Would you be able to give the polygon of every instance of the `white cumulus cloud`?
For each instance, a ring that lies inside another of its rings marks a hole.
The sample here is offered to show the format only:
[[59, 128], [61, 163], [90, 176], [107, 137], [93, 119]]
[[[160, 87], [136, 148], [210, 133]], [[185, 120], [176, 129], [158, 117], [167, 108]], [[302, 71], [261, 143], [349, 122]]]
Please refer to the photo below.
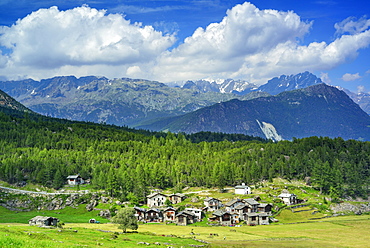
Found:
[[[241, 78], [257, 84], [265, 83], [270, 78], [284, 74], [291, 74], [307, 71], [323, 71], [332, 69], [342, 64], [355, 59], [360, 49], [368, 47], [370, 43], [370, 21], [364, 17], [358, 20], [350, 18], [336, 24], [336, 39], [329, 43], [322, 41], [303, 45], [304, 39], [314, 27], [312, 22], [303, 20], [294, 11], [262, 10], [249, 2], [237, 5], [228, 11], [222, 21], [210, 24], [204, 28], [200, 27], [191, 35], [174, 48], [176, 32], [168, 34], [158, 31], [152, 26], [144, 26], [139, 23], [132, 23], [120, 14], [108, 14], [104, 11], [84, 6], [64, 11], [60, 11], [57, 7], [37, 10], [9, 27], [0, 27], [0, 47], [6, 47], [6, 53], [0, 53], [0, 75], [15, 78], [26, 76], [37, 79], [60, 75], [100, 75], [110, 77], [134, 77], [151, 79], [166, 82], [212, 77], [231, 78]], [[352, 78], [357, 76], [352, 74]]]
[[69, 65], [77, 66], [103, 64], [118, 65], [137, 63], [154, 59], [174, 43], [175, 39], [172, 35], [163, 35], [150, 26], [143, 26], [138, 23], [132, 24], [121, 15], [113, 14], [106, 15], [106, 11], [93, 9], [87, 6], [83, 6], [65, 11], [59, 11], [57, 7], [52, 7], [48, 9], [41, 9], [19, 20], [10, 27], [1, 27], [0, 45], [12, 50], [9, 58], [15, 66], [29, 66], [39, 68], [51, 69]]
[[360, 73], [353, 74], [347, 73], [343, 75], [342, 78], [343, 81], [353, 81], [361, 78], [362, 77], [358, 74]]
[[297, 73], [304, 71], [329, 70], [356, 57], [358, 50], [367, 47], [370, 43], [370, 31], [362, 29], [354, 34], [341, 36], [329, 44], [325, 42], [313, 42], [307, 45], [301, 45], [301, 41], [312, 27], [312, 22], [302, 21], [298, 15], [291, 11], [261, 10], [250, 3], [244, 3], [229, 10], [226, 15], [220, 23], [213, 23], [204, 29], [200, 27], [178, 47], [172, 51], [162, 54], [154, 73], [164, 81], [194, 79], [210, 76], [215, 77], [222, 77], [243, 78], [258, 84], [264, 83], [273, 76]]

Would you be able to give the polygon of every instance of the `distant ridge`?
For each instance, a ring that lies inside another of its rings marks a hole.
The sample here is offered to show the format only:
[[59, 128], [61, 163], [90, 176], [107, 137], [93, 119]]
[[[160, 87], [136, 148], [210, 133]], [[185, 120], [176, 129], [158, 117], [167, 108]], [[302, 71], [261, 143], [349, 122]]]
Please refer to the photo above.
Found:
[[346, 139], [361, 139], [370, 140], [370, 117], [342, 91], [322, 83], [302, 89], [284, 92], [275, 96], [263, 97], [245, 101], [233, 100], [213, 105], [182, 116], [165, 119], [154, 123], [150, 126], [141, 126], [141, 128], [175, 132], [194, 133], [202, 131], [222, 132], [231, 133], [239, 133], [276, 140], [308, 137], [311, 136], [327, 136], [332, 138], [339, 137]]

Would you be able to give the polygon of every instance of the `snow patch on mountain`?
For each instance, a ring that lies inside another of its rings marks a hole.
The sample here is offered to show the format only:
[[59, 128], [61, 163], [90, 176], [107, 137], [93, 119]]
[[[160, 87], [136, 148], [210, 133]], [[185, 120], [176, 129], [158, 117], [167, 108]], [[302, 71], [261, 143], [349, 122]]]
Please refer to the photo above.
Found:
[[276, 129], [272, 124], [268, 123], [262, 121], [262, 123], [258, 120], [256, 119], [257, 122], [262, 131], [267, 139], [270, 139], [274, 141], [280, 141], [284, 139], [277, 133]]

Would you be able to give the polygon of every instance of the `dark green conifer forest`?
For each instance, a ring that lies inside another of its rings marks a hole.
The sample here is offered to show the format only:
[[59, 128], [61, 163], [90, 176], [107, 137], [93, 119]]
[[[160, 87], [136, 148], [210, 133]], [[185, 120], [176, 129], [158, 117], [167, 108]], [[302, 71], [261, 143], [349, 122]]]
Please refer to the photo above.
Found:
[[250, 184], [279, 177], [290, 179], [303, 179], [310, 177], [313, 185], [336, 199], [345, 195], [366, 197], [370, 182], [370, 142], [364, 142], [339, 138], [313, 137], [275, 143], [259, 138], [255, 138], [242, 135], [215, 134], [206, 132], [192, 135], [157, 133], [107, 125], [59, 120], [31, 114], [26, 114], [2, 108], [0, 114], [0, 179], [10, 183], [30, 182], [57, 189], [65, 185], [67, 175], [79, 174], [86, 179], [90, 179], [93, 187], [97, 189], [103, 189], [111, 195], [124, 200], [129, 198], [143, 201], [151, 188], [174, 188], [179, 190], [186, 186], [222, 187], [235, 185], [243, 182]]

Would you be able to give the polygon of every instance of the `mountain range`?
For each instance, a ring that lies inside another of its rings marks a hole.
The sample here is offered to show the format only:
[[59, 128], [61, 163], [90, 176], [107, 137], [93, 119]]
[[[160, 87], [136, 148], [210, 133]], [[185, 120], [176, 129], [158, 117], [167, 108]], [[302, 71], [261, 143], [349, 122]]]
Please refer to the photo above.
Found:
[[311, 136], [316, 136], [341, 137], [345, 139], [359, 139], [370, 140], [370, 116], [367, 114], [342, 91], [334, 87], [322, 83], [305, 88], [296, 90], [283, 92], [275, 96], [261, 97], [245, 101], [241, 101], [236, 99], [200, 109], [194, 112], [180, 116], [163, 119], [146, 126], [140, 127], [160, 131], [165, 131], [191, 133], [203, 131], [234, 133], [241, 133], [249, 135], [264, 137], [277, 141], [284, 139], [301, 138]]
[[197, 90], [173, 87], [158, 82], [145, 80], [124, 78], [110, 80], [106, 78], [93, 76], [77, 78], [73, 76], [66, 77], [56, 77], [39, 81], [29, 80], [0, 82], [0, 88], [26, 106], [37, 113], [53, 117], [82, 121], [101, 122], [122, 126], [126, 125], [131, 126], [136, 126], [142, 122], [157, 118], [164, 117], [175, 116], [194, 111], [203, 107], [210, 106], [216, 103], [230, 100], [236, 98], [243, 100], [266, 95], [264, 92], [254, 92], [242, 96], [229, 93], [207, 92], [200, 92]]
[[[346, 94], [341, 95], [342, 101], [336, 100], [338, 104], [346, 104], [354, 108], [353, 112], [359, 115], [358, 126], [352, 127], [348, 123], [344, 126], [358, 131], [347, 133], [338, 129], [336, 133], [313, 131], [304, 131], [302, 123], [316, 124], [312, 121], [314, 109], [305, 108], [301, 109], [305, 103], [312, 101], [311, 106], [317, 106], [316, 101], [321, 98], [310, 98], [301, 96], [304, 101], [292, 101], [288, 104], [280, 99], [282, 92], [297, 94], [293, 89], [298, 89], [320, 85], [319, 90], [314, 91], [314, 95], [321, 95], [320, 90], [327, 90], [320, 79], [308, 72], [287, 76], [283, 75], [272, 79], [260, 87], [241, 80], [210, 80], [188, 81], [181, 87], [171, 87], [160, 82], [126, 78], [110, 80], [104, 77], [97, 77], [93, 76], [77, 78], [73, 76], [56, 77], [37, 81], [31, 79], [16, 81], [0, 82], [0, 88], [32, 111], [48, 116], [66, 119], [103, 123], [142, 128], [152, 130], [168, 130], [174, 132], [193, 132], [202, 131], [233, 132], [270, 138], [275, 140], [314, 135], [323, 136], [341, 136], [349, 138], [359, 138], [367, 136], [362, 134], [364, 128], [359, 124], [366, 122], [364, 115], [359, 110], [358, 105], [352, 103]], [[245, 104], [249, 109], [249, 115], [252, 119], [237, 124], [234, 128], [231, 123], [239, 121], [245, 109], [239, 106]], [[290, 132], [275, 123], [284, 121], [273, 117], [272, 108], [277, 114], [285, 117], [286, 126], [291, 126], [294, 131]], [[358, 103], [365, 102], [369, 97], [357, 95]], [[330, 105], [318, 105], [325, 113]], [[337, 116], [330, 116], [327, 122], [341, 118]], [[221, 106], [227, 109], [228, 113], [217, 110]], [[199, 121], [197, 115], [202, 112], [203, 121]], [[325, 99], [332, 99], [328, 96], [339, 94], [335, 93], [327, 95]], [[264, 101], [271, 102], [272, 105], [263, 105]], [[298, 117], [296, 111], [303, 111]], [[271, 118], [265, 118], [268, 112]], [[329, 107], [334, 109], [335, 103]], [[347, 120], [355, 121], [355, 117]], [[291, 111], [288, 117], [284, 115]], [[295, 122], [289, 116], [296, 118]], [[361, 105], [366, 108], [366, 103]], [[229, 106], [235, 106], [228, 110]], [[207, 117], [206, 112], [210, 111]], [[209, 120], [208, 125], [204, 124]]]

